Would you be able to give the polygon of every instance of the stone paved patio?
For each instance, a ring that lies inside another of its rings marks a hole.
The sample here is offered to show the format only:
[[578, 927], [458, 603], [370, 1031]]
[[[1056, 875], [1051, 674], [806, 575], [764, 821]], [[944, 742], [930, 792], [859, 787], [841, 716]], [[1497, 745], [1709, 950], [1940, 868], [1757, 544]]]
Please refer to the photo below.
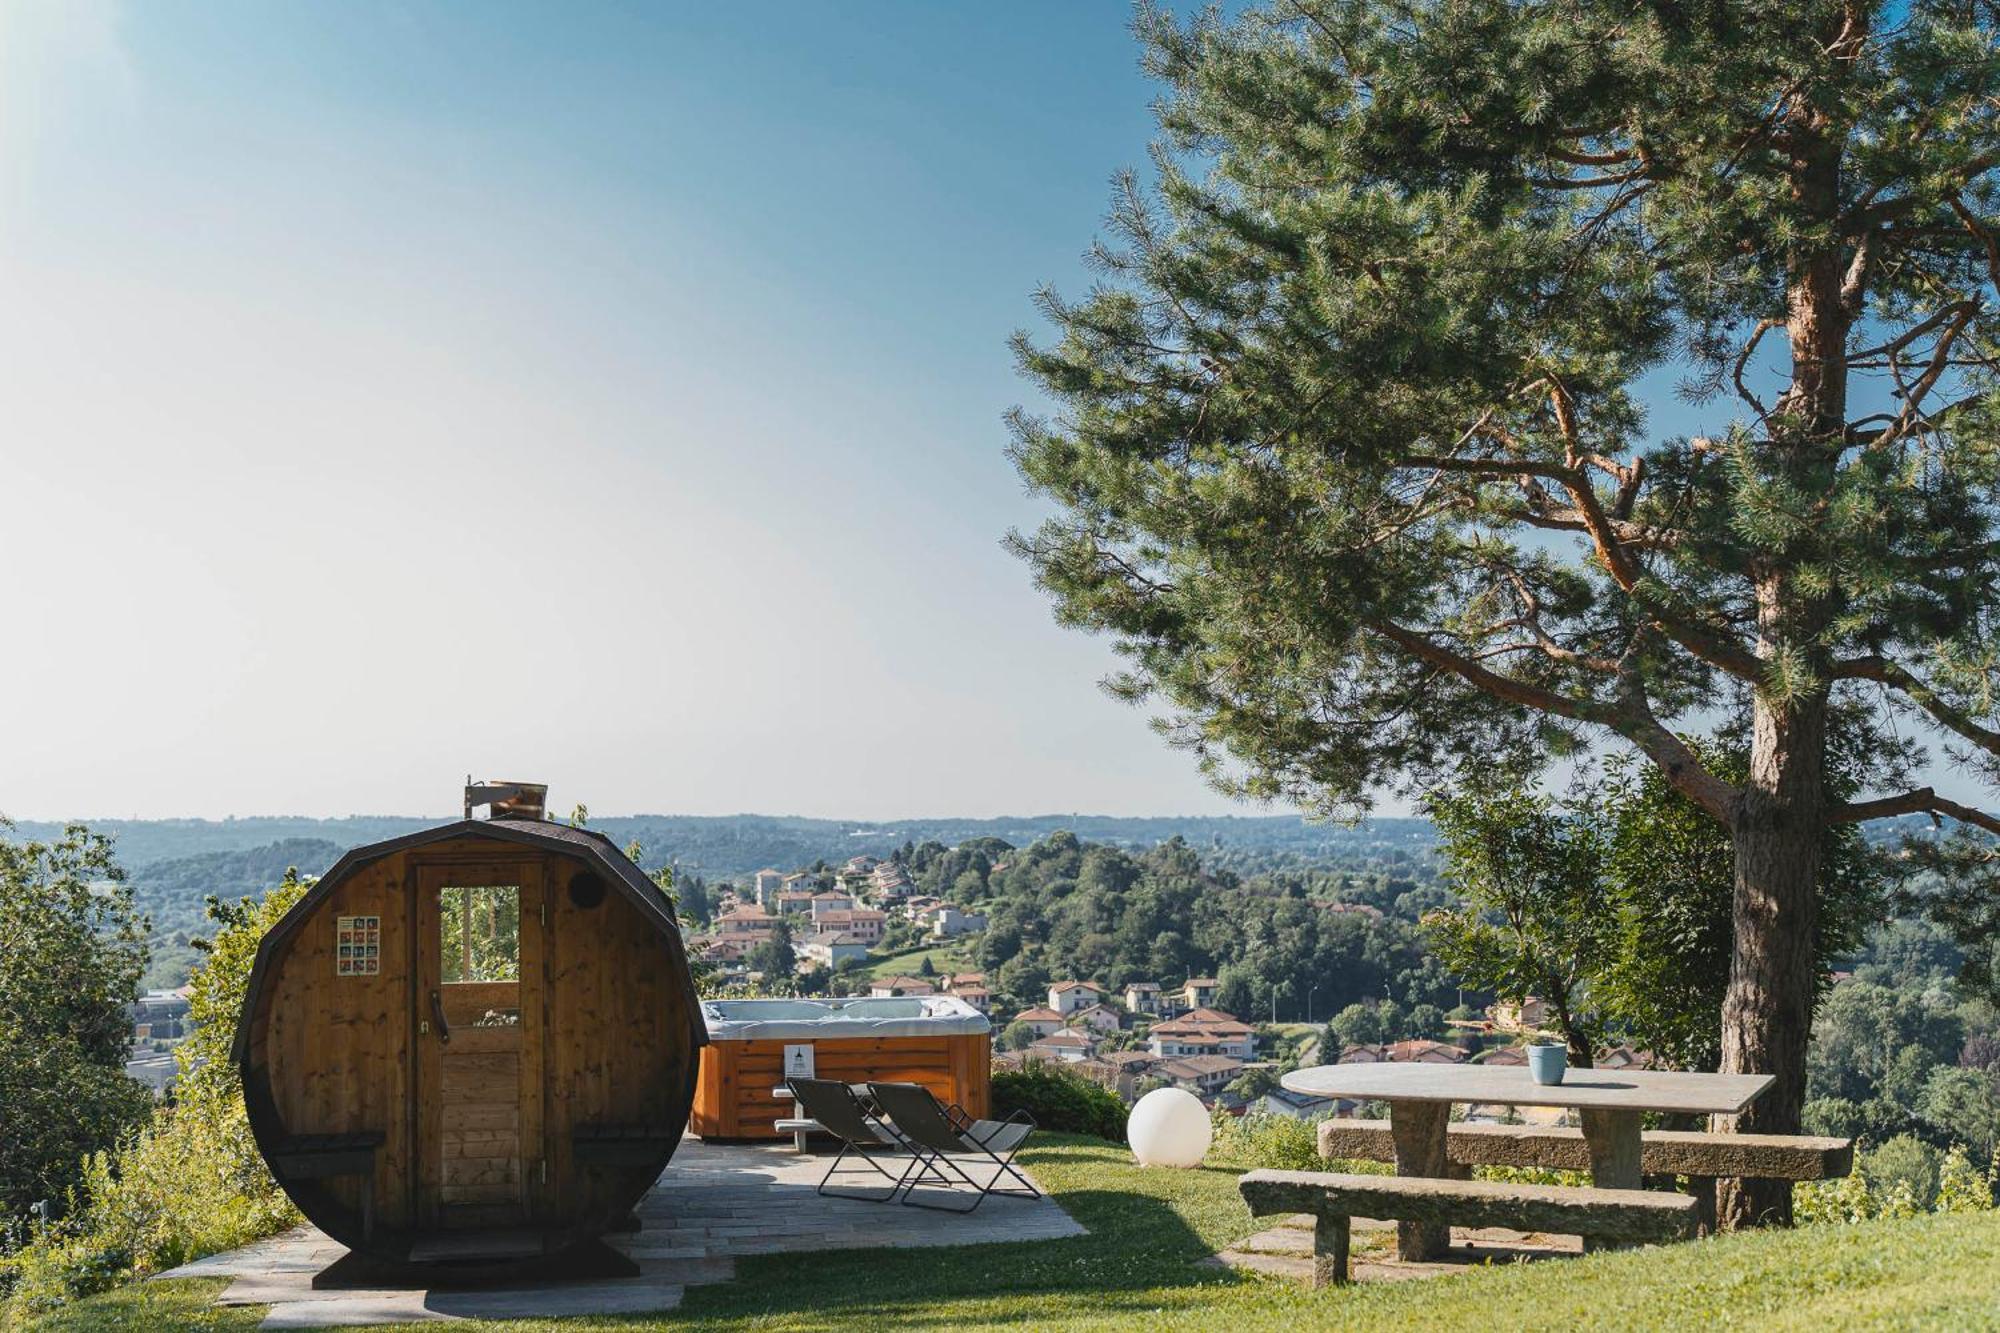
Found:
[[675, 1308], [687, 1286], [733, 1280], [736, 1258], [752, 1255], [851, 1248], [943, 1246], [1064, 1238], [1084, 1233], [1053, 1201], [992, 1197], [969, 1215], [955, 1216], [916, 1208], [820, 1197], [813, 1190], [830, 1159], [820, 1154], [800, 1156], [788, 1147], [706, 1145], [690, 1138], [639, 1208], [642, 1230], [606, 1239], [640, 1265], [638, 1277], [479, 1291], [373, 1290], [313, 1291], [312, 1276], [346, 1251], [311, 1226], [175, 1269], [161, 1277], [233, 1277], [217, 1304], [271, 1306], [265, 1328], [330, 1327], [458, 1318], [540, 1318], [595, 1314], [631, 1314]]

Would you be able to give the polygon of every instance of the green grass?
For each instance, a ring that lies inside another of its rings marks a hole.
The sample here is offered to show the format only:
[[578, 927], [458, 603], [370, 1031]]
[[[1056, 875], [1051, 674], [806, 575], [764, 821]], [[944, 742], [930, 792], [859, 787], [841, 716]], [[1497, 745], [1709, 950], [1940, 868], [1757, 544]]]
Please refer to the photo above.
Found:
[[69, 1306], [42, 1319], [12, 1324], [0, 1316], [0, 1328], [31, 1328], [40, 1333], [139, 1333], [151, 1330], [255, 1330], [265, 1314], [264, 1307], [213, 1308], [210, 1304], [228, 1283], [219, 1279], [137, 1283]]
[[[1319, 1292], [1202, 1266], [1199, 1260], [1258, 1228], [1238, 1201], [1234, 1170], [1146, 1171], [1131, 1166], [1126, 1152], [1094, 1141], [1053, 1137], [1026, 1157], [1037, 1176], [1092, 1233], [1084, 1238], [959, 1249], [875, 1251], [761, 1257], [740, 1262], [735, 1283], [690, 1288], [682, 1310], [656, 1319], [455, 1326], [464, 1328], [769, 1330], [982, 1328], [1027, 1330], [1179, 1327], [1228, 1330], [1383, 1329], [1695, 1329], [2000, 1328], [2000, 1213], [1729, 1236], [1693, 1244], [1477, 1270], [1450, 1277]], [[151, 1285], [92, 1298], [39, 1327], [88, 1333], [111, 1329], [238, 1326], [234, 1312], [203, 1324], [197, 1295], [215, 1284]]]
[[945, 973], [974, 970], [958, 957], [958, 945], [927, 946], [888, 956], [870, 963], [864, 972], [870, 979], [894, 975], [920, 976], [918, 969], [924, 957], [929, 957], [940, 980]]

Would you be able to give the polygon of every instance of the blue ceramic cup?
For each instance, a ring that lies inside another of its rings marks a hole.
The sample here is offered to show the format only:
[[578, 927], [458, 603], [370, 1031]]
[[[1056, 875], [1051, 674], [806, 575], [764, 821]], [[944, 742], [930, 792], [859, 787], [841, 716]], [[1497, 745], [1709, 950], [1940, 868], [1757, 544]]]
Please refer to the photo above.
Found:
[[1528, 1046], [1527, 1051], [1528, 1066], [1535, 1082], [1544, 1085], [1560, 1085], [1563, 1081], [1567, 1065], [1566, 1047], [1554, 1044]]

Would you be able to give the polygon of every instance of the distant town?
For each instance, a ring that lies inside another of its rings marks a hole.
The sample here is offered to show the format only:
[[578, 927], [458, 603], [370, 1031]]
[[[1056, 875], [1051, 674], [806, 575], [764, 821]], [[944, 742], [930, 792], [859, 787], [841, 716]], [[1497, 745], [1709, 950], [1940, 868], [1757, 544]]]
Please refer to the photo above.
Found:
[[[957, 952], [988, 925], [985, 914], [920, 891], [902, 861], [860, 854], [833, 868], [787, 872], [771, 867], [752, 873], [742, 887], [720, 886], [711, 928], [686, 937], [691, 956], [710, 967], [709, 986], [774, 992], [795, 986], [874, 998], [949, 996], [988, 1016], [996, 1027], [995, 1069], [1017, 1069], [1034, 1062], [1057, 1063], [1132, 1102], [1155, 1087], [1179, 1087], [1234, 1115], [1255, 1111], [1303, 1120], [1356, 1113], [1360, 1104], [1296, 1094], [1277, 1086], [1278, 1073], [1301, 1064], [1390, 1062], [1524, 1064], [1520, 1037], [1546, 1020], [1540, 1000], [1490, 1005], [1482, 1015], [1452, 1019], [1450, 1040], [1418, 1038], [1348, 1043], [1322, 1055], [1327, 1030], [1309, 1022], [1257, 1025], [1215, 1006], [1221, 983], [1215, 976], [1129, 981], [1117, 988], [1074, 977], [1051, 982], [1044, 1001], [1017, 1007], [992, 987], [985, 971], [935, 966], [933, 957]], [[1600, 1062], [1611, 1069], [1652, 1065], [1650, 1054], [1616, 1046]], [[931, 970], [921, 975], [882, 969], [915, 951]], [[1378, 909], [1334, 902], [1323, 910], [1380, 918]], [[1507, 1119], [1511, 1108], [1474, 1108], [1474, 1118]], [[791, 976], [772, 975], [769, 966], [790, 952]]]

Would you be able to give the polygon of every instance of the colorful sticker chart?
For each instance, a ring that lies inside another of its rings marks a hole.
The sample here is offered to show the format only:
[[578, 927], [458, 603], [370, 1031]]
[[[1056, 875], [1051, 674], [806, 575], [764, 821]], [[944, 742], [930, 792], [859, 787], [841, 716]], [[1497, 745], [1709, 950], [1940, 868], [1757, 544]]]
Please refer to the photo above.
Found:
[[336, 956], [337, 974], [341, 976], [372, 976], [380, 973], [380, 916], [341, 916], [336, 918], [337, 942]]

